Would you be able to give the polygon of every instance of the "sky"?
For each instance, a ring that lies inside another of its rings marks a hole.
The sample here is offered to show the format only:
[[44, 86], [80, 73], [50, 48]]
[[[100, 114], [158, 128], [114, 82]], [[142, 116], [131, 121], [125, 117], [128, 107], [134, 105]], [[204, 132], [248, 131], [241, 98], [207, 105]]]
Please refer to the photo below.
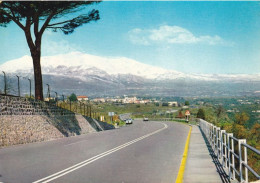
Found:
[[[119, 2], [105, 1], [87, 8], [84, 12], [94, 8], [99, 10], [101, 19], [99, 21], [90, 23], [77, 28], [73, 34], [69, 35], [65, 35], [61, 32], [46, 31], [43, 37], [42, 56], [47, 56], [61, 54], [76, 51], [106, 57], [125, 57], [133, 59], [143, 63], [168, 69], [187, 73], [210, 74], [260, 74], [260, 2], [185, 2], [149, 1], [135, 2], [137, 1]], [[30, 55], [23, 31], [15, 24], [11, 23], [5, 28], [0, 26], [0, 65], [10, 60], [19, 58], [25, 55]], [[76, 14], [66, 17], [70, 18]]]

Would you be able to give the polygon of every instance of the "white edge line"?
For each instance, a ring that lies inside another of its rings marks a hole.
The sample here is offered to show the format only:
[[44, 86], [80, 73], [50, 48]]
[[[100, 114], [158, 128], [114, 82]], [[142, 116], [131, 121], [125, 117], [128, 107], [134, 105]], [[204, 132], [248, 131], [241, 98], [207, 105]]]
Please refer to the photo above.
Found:
[[88, 159], [70, 167], [58, 172], [46, 177], [39, 180], [32, 182], [35, 183], [39, 183], [41, 182], [46, 183], [56, 179], [67, 174], [91, 163], [101, 158], [119, 150], [128, 146], [141, 140], [157, 133], [169, 127], [167, 125], [163, 123], [161, 124], [164, 124], [164, 127], [160, 129], [146, 135], [140, 137], [131, 141], [116, 147], [105, 152]]

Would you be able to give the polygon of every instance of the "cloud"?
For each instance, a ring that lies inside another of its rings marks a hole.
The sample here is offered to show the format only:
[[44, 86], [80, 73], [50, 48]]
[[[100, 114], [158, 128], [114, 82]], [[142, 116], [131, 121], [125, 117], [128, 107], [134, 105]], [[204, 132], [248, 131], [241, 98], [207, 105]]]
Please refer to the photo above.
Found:
[[74, 46], [70, 45], [69, 42], [64, 40], [60, 40], [56, 42], [55, 41], [47, 40], [49, 41], [44, 41], [42, 51], [43, 55], [53, 55], [58, 54], [71, 52], [79, 50]]
[[186, 29], [178, 26], [173, 26], [163, 25], [165, 26], [161, 26], [156, 29], [138, 29], [140, 28], [133, 29], [128, 32], [128, 37], [131, 42], [135, 44], [146, 45], [151, 45], [155, 43], [168, 44], [198, 44], [198, 43], [210, 45], [218, 45], [231, 46], [234, 44], [233, 43], [226, 41], [219, 36], [218, 35], [212, 36], [207, 35], [199, 36], [195, 36], [193, 33]]
[[63, 38], [61, 34], [54, 32], [50, 30], [46, 30], [44, 33], [44, 37], [42, 47], [42, 55], [47, 56], [59, 54], [62, 54], [70, 52], [79, 51], [83, 51], [81, 47], [75, 44], [71, 43]]

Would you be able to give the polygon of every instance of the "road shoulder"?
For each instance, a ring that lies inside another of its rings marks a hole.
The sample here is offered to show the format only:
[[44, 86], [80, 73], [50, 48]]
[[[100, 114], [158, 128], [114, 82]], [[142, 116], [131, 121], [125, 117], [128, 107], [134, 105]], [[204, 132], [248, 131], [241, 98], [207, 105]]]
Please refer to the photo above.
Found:
[[193, 125], [191, 134], [191, 138], [190, 143], [185, 171], [183, 181], [185, 183], [215, 183], [228, 182], [228, 180], [224, 179], [222, 173], [223, 173], [219, 168], [212, 152], [204, 138], [202, 133], [201, 132], [199, 127], [195, 125]]

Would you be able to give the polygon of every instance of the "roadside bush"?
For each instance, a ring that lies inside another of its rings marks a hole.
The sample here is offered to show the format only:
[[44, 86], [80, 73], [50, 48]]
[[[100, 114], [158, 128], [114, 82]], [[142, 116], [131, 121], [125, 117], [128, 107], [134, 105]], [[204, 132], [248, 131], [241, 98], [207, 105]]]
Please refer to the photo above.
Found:
[[163, 108], [164, 107], [166, 107], [170, 104], [166, 103], [162, 103]]
[[159, 103], [155, 103], [155, 106], [159, 107], [161, 105]]
[[205, 111], [201, 108], [200, 108], [197, 113], [197, 118], [200, 118], [205, 120]]

